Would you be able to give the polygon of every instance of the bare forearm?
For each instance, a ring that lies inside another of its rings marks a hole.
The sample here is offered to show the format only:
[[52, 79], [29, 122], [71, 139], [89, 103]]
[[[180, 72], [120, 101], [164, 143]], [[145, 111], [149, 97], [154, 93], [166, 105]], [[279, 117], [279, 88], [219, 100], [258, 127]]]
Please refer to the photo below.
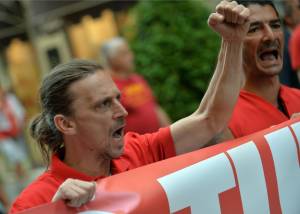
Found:
[[[250, 14], [249, 10], [243, 6], [238, 4], [234, 1], [230, 2], [226, 1], [221, 1], [216, 8], [216, 13], [212, 13], [208, 20], [209, 26], [222, 37], [222, 42], [217, 65], [213, 76], [206, 93], [200, 104], [198, 109], [192, 115], [181, 120], [171, 125], [171, 133], [173, 137], [177, 154], [188, 152], [201, 148], [207, 144], [213, 137], [219, 133], [226, 127], [234, 108], [243, 81], [242, 60], [243, 41], [249, 28], [249, 23], [246, 21]], [[235, 16], [237, 19], [230, 19]]]
[[177, 154], [181, 154], [201, 148], [207, 144], [214, 136], [222, 131], [226, 127], [232, 112], [240, 90], [243, 75], [242, 68], [242, 43], [233, 43], [223, 42], [220, 51], [219, 60], [213, 77], [210, 83], [206, 93], [197, 111], [192, 115], [177, 122], [171, 126]]
[[210, 83], [206, 93], [198, 109], [194, 114], [204, 114], [206, 118], [210, 118], [213, 132], [219, 132], [224, 129], [230, 117], [237, 99], [243, 81], [242, 62], [242, 52], [243, 42], [232, 42], [222, 41], [219, 57], [218, 63], [213, 77]]

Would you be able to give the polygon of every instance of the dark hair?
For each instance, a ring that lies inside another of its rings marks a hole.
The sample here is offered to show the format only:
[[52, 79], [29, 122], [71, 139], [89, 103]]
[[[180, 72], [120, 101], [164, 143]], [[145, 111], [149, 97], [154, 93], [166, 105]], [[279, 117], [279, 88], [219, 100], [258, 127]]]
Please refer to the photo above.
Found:
[[31, 135], [37, 142], [45, 160], [49, 163], [50, 154], [53, 153], [64, 152], [63, 143], [63, 137], [61, 132], [56, 127], [54, 123], [54, 115], [61, 114], [68, 116], [72, 114], [72, 103], [74, 98], [68, 89], [76, 81], [83, 79], [99, 70], [103, 70], [102, 66], [94, 62], [86, 60], [73, 60], [67, 63], [58, 65], [49, 72], [45, 77], [40, 88], [40, 96], [41, 112], [32, 122], [30, 128]]
[[253, 4], [258, 4], [263, 6], [266, 5], [270, 5], [275, 11], [278, 17], [279, 17], [279, 15], [278, 11], [275, 6], [272, 0], [236, 0], [237, 3], [240, 4], [244, 5], [246, 7]]

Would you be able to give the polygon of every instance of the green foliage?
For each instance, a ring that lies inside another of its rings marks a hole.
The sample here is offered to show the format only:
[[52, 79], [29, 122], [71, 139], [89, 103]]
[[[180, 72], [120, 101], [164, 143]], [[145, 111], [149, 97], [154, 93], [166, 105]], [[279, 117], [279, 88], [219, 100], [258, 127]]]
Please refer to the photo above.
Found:
[[148, 1], [140, 1], [134, 9], [136, 20], [136, 36], [131, 42], [132, 47], [136, 57], [137, 71], [141, 73], [150, 83], [159, 102], [174, 121], [188, 115], [195, 111], [206, 90], [214, 69], [220, 42], [217, 35], [207, 25], [207, 21], [209, 14], [208, 9], [202, 5], [202, 1]]

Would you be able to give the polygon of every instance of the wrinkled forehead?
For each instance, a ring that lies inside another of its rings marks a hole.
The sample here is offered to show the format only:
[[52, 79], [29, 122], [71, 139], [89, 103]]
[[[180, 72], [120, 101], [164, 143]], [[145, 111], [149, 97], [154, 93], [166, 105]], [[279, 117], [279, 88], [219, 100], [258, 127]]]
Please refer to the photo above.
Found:
[[250, 11], [249, 21], [252, 22], [263, 22], [268, 21], [275, 20], [279, 19], [279, 17], [275, 10], [272, 6], [267, 4], [263, 5], [257, 4], [251, 4], [247, 6]]
[[101, 70], [94, 73], [74, 83], [70, 86], [69, 91], [71, 94], [74, 100], [79, 99], [84, 100], [88, 99], [92, 99], [93, 100], [103, 96], [113, 96], [118, 93], [120, 93], [119, 90], [112, 79], [112, 78], [109, 72]]
[[272, 0], [236, 0], [238, 4], [242, 4], [244, 6], [248, 8], [252, 5], [257, 5], [264, 6], [268, 5], [273, 8], [274, 11], [279, 18], [279, 14]]

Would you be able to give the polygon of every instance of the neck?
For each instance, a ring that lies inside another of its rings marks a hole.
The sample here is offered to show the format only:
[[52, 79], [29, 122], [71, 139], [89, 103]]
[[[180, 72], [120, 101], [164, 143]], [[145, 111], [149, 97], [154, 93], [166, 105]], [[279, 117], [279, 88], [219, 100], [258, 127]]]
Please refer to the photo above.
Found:
[[247, 78], [246, 82], [243, 88], [246, 91], [253, 93], [267, 101], [275, 106], [278, 106], [278, 97], [280, 86], [280, 84], [278, 76], [275, 76], [271, 78], [270, 77], [262, 78], [264, 77], [259, 78], [255, 77], [252, 81], [251, 78]]
[[81, 149], [83, 148], [78, 149], [71, 146], [68, 147], [65, 143], [66, 148], [65, 155], [63, 162], [69, 166], [77, 170], [78, 171], [90, 176], [108, 176], [111, 174], [110, 169], [111, 159], [97, 155], [90, 151], [86, 151], [89, 149]]

